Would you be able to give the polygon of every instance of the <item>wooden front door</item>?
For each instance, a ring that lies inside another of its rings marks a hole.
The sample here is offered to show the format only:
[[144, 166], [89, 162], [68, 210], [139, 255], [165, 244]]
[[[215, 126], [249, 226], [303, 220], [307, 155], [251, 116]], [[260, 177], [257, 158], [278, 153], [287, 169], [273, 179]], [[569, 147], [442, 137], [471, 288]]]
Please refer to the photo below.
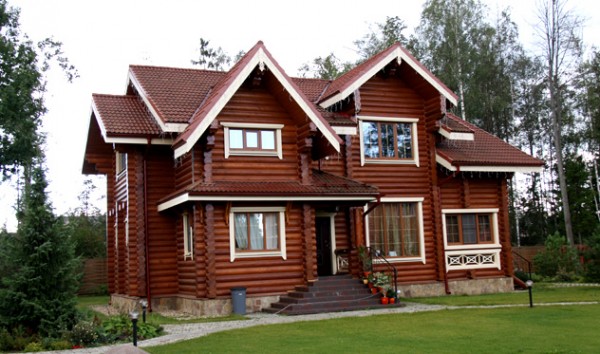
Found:
[[332, 258], [331, 229], [331, 217], [316, 217], [316, 233], [317, 255], [317, 271], [319, 276], [333, 275]]

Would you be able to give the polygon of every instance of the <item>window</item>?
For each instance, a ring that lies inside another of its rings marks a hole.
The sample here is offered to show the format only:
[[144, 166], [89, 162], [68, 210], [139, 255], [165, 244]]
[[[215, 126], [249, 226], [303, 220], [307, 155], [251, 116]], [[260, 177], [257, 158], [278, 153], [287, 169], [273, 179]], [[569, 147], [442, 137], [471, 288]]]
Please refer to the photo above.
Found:
[[446, 230], [448, 242], [450, 244], [468, 244], [491, 243], [492, 241], [491, 222], [490, 224], [491, 214], [460, 214], [458, 215], [446, 215]]
[[443, 210], [444, 218], [444, 228], [446, 245], [448, 249], [457, 248], [471, 248], [488, 247], [491, 245], [498, 245], [497, 228], [497, 215], [498, 209], [480, 209], [476, 210], [466, 209], [457, 209], [455, 210]]
[[286, 259], [285, 236], [285, 220], [284, 218], [285, 208], [281, 207], [272, 207], [270, 208], [231, 208], [229, 217], [231, 262], [236, 258], [271, 256], [281, 256]]
[[368, 163], [379, 163], [416, 164], [418, 167], [418, 149], [416, 137], [416, 124], [419, 119], [405, 119], [378, 118], [381, 120], [361, 120], [361, 165]]
[[127, 154], [125, 153], [121, 153], [117, 151], [116, 154], [116, 175], [118, 176], [125, 172], [127, 167]]
[[368, 225], [367, 229], [368, 233], [369, 245], [372, 249], [381, 254], [388, 259], [401, 261], [406, 260], [412, 261], [417, 260], [424, 261], [423, 229], [422, 224], [422, 198], [415, 198], [412, 200], [408, 200], [393, 202], [385, 202], [378, 206], [369, 213], [367, 221]]
[[276, 124], [263, 124], [241, 123], [235, 123], [223, 122], [225, 138], [225, 157], [227, 158], [232, 155], [272, 156], [276, 156], [282, 159], [281, 131], [284, 125]]
[[193, 254], [194, 244], [193, 237], [194, 233], [193, 224], [193, 219], [192, 215], [187, 212], [183, 214], [183, 231], [184, 253], [184, 260], [193, 259]]

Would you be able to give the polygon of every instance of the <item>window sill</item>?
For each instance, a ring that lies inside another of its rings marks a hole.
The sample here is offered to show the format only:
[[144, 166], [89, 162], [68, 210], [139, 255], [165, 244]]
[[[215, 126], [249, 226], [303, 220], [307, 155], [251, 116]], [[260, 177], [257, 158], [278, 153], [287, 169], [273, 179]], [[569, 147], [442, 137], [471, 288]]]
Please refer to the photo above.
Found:
[[237, 252], [231, 256], [231, 260], [229, 261], [233, 262], [236, 259], [258, 258], [267, 257], [280, 257], [285, 260], [286, 260], [286, 255], [282, 252], [278, 250], [279, 251], [275, 251], [253, 252]]
[[[419, 262], [425, 264], [425, 258], [420, 256], [416, 257], [401, 257], [403, 258], [398, 257], [390, 258], [386, 257], [386, 260], [390, 263], [407, 263], [412, 262], [410, 263]], [[386, 263], [382, 260], [378, 259], [373, 259], [373, 263], [376, 264], [384, 264]]]
[[499, 244], [491, 243], [490, 244], [486, 244], [466, 245], [446, 245], [445, 249], [446, 251], [450, 251], [457, 250], [455, 251], [472, 250], [476, 250], [489, 249], [491, 250], [500, 249], [503, 247]]

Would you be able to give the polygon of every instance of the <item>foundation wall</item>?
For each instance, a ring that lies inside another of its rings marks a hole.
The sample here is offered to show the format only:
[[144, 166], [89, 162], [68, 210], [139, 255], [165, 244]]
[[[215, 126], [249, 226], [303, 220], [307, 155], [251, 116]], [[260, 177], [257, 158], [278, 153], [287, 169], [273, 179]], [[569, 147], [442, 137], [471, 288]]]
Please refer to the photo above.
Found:
[[[468, 279], [460, 280], [450, 280], [448, 284], [451, 294], [456, 295], [476, 295], [492, 293], [499, 293], [510, 292], [514, 290], [513, 279], [508, 277], [501, 278]], [[443, 281], [434, 283], [398, 285], [398, 289], [402, 291], [400, 297], [430, 297], [446, 295]]]

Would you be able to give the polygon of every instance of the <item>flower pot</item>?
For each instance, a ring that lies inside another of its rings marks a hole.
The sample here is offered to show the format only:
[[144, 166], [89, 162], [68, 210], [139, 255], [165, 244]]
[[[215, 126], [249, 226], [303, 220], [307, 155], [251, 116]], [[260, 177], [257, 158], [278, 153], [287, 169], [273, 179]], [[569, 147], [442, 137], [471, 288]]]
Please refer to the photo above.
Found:
[[377, 288], [373, 287], [371, 289], [371, 293], [373, 294], [377, 294], [378, 292]]
[[389, 298], [389, 304], [395, 304], [395, 298], [391, 297], [393, 298]]
[[387, 305], [389, 302], [389, 298], [388, 298], [384, 296], [384, 297], [381, 298], [381, 304]]
[[363, 279], [363, 284], [367, 285], [369, 283], [368, 279], [364, 278], [366, 279]]

